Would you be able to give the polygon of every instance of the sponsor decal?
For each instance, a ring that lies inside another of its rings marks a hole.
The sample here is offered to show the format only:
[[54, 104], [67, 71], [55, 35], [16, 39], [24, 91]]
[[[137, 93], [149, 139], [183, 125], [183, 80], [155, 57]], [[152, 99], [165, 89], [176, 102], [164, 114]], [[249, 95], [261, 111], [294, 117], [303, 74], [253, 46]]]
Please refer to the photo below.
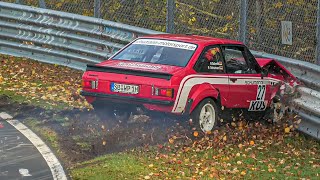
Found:
[[222, 66], [222, 62], [210, 62], [209, 65], [214, 66]]
[[180, 42], [174, 41], [163, 40], [151, 39], [140, 39], [136, 41], [133, 44], [153, 45], [158, 46], [170, 47], [174, 48], [190, 50], [195, 50], [197, 47], [197, 45], [189, 43]]
[[270, 84], [270, 81], [266, 80], [252, 80], [248, 81], [245, 81], [245, 84], [248, 85], [263, 85]]
[[262, 85], [258, 85], [257, 92], [256, 100], [255, 101], [251, 101], [250, 104], [248, 111], [264, 111], [266, 109], [268, 101], [263, 100], [265, 99], [266, 89], [266, 85], [264, 84]]
[[210, 62], [208, 66], [208, 69], [211, 70], [219, 70], [223, 71], [223, 67], [222, 62]]
[[161, 66], [154, 65], [135, 63], [127, 63], [122, 62], [118, 63], [118, 66], [125, 67], [134, 68], [145, 69], [156, 70], [161, 69]]
[[223, 70], [223, 66], [208, 66], [208, 69], [211, 70]]
[[251, 101], [250, 104], [248, 111], [264, 111], [266, 109], [267, 105], [267, 102], [269, 101], [257, 100], [255, 101]]

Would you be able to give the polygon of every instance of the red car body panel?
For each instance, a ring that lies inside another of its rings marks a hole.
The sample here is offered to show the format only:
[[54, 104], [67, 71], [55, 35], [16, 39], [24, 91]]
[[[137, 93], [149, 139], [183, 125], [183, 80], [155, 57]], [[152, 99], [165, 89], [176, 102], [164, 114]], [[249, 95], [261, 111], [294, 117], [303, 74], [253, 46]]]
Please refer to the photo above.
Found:
[[[114, 56], [109, 59], [95, 66], [88, 66], [87, 70], [83, 75], [84, 86], [82, 93], [86, 98], [89, 103], [99, 100], [105, 101], [111, 103], [118, 103], [126, 105], [141, 105], [150, 110], [174, 113], [176, 114], [191, 113], [202, 100], [206, 98], [211, 98], [216, 100], [222, 106], [229, 108], [245, 108], [253, 110], [265, 109], [265, 105], [269, 106], [272, 98], [275, 96], [282, 84], [287, 83], [293, 86], [297, 83], [297, 79], [276, 60], [261, 58], [256, 59], [257, 63], [262, 67], [279, 67], [281, 71], [274, 71], [267, 76], [262, 78], [261, 73], [242, 74], [226, 73], [212, 73], [198, 72], [194, 69], [200, 57], [206, 47], [215, 46], [229, 45], [245, 47], [241, 42], [230, 40], [200, 36], [180, 35], [169, 35], [156, 35], [144, 37], [140, 39], [167, 40], [174, 43], [177, 42], [191, 43], [197, 46], [189, 61], [185, 67], [169, 65], [112, 59], [118, 54], [128, 47], [128, 46], [121, 50]], [[115, 84], [133, 85], [133, 88], [138, 87], [138, 93], [121, 93], [111, 91]], [[155, 89], [173, 90], [173, 97], [155, 95]], [[171, 61], [178, 61], [179, 59], [173, 59]]]
[[264, 67], [268, 65], [273, 63], [277, 66], [281, 68], [288, 76], [286, 77], [290, 77], [293, 80], [298, 83], [298, 81], [296, 77], [288, 70], [279, 62], [273, 59], [263, 58], [256, 58], [256, 59], [258, 63], [261, 67]]

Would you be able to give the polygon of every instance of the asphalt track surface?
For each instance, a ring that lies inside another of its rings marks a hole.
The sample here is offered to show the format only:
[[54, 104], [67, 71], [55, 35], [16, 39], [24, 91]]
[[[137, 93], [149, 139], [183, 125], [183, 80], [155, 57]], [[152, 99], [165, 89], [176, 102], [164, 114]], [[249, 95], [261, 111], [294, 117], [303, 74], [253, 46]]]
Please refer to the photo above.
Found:
[[32, 180], [49, 180], [54, 179], [51, 171], [46, 161], [42, 155], [38, 150], [27, 137], [26, 137], [19, 131], [9, 123], [5, 120], [1, 119], [0, 115], [0, 180]]

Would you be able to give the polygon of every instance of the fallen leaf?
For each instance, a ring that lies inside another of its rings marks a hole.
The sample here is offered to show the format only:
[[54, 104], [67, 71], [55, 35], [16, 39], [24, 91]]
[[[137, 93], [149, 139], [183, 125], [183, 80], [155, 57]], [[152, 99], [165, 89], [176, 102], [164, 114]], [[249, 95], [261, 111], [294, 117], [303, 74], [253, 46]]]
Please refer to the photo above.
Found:
[[287, 127], [284, 129], [285, 133], [290, 133], [290, 129], [291, 128]]
[[242, 171], [240, 174], [243, 176], [246, 175], [246, 171]]
[[243, 145], [241, 144], [238, 145], [239, 149], [242, 149]]
[[224, 136], [223, 139], [223, 141], [227, 141], [227, 136]]
[[231, 125], [234, 127], [236, 127], [236, 123], [232, 122]]
[[251, 140], [250, 143], [250, 145], [254, 145], [255, 143], [255, 142]]

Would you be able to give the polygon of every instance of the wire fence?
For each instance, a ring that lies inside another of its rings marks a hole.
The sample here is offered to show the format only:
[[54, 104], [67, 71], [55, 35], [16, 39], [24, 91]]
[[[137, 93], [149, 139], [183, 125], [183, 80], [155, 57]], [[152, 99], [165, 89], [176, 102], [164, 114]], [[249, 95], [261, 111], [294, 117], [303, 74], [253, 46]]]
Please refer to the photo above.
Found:
[[[283, 1], [275, 0], [248, 0], [248, 17], [246, 42], [249, 47], [253, 49], [287, 57], [304, 60], [315, 63], [316, 43], [316, 37], [317, 5], [317, 0], [281, 0]], [[282, 31], [281, 21], [292, 21], [292, 45], [287, 45], [282, 43], [281, 29]]]
[[[306, 61], [313, 63], [317, 63], [316, 57], [317, 53], [317, 24], [318, 0], [200, 0], [196, 1], [184, 0], [4, 0], [4, 1], [51, 9], [61, 11], [89, 16], [94, 16], [108, 20], [159, 31], [168, 31], [169, 22], [173, 22], [171, 30], [175, 33], [184, 34], [189, 33], [216, 37], [220, 37], [240, 40], [240, 18], [246, 17], [244, 29], [245, 37], [244, 41], [248, 45], [250, 49]], [[286, 32], [286, 36], [292, 38], [291, 45], [283, 42], [283, 34], [282, 21], [289, 21], [292, 25], [292, 31]], [[170, 9], [173, 9], [173, 14], [169, 14]], [[244, 2], [246, 6], [240, 6]], [[242, 12], [241, 8], [247, 8]], [[173, 2], [170, 7], [170, 1]], [[320, 58], [318, 62], [320, 65]]]

